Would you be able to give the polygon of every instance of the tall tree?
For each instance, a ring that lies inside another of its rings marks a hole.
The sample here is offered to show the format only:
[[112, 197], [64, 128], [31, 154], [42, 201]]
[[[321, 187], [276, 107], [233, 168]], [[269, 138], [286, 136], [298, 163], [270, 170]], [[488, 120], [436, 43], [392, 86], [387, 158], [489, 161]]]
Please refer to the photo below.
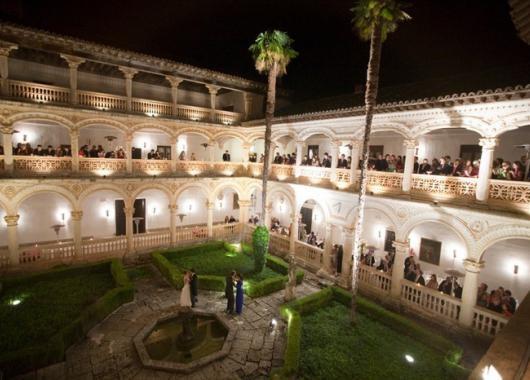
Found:
[[361, 238], [362, 234], [367, 183], [366, 179], [368, 166], [369, 146], [373, 115], [376, 104], [379, 80], [379, 73], [382, 45], [388, 34], [396, 30], [399, 22], [411, 18], [408, 14], [403, 11], [404, 4], [396, 0], [359, 0], [355, 7], [350, 10], [354, 13], [352, 22], [361, 39], [370, 42], [370, 53], [367, 71], [365, 98], [365, 125], [362, 152], [362, 162], [359, 195], [353, 246], [352, 289], [353, 296], [351, 307], [351, 315], [352, 323], [356, 324], [356, 297], [358, 289], [358, 276], [361, 252]]
[[299, 54], [291, 47], [293, 41], [285, 32], [274, 30], [260, 33], [253, 44], [249, 48], [255, 62], [256, 69], [261, 73], [268, 73], [268, 82], [265, 119], [265, 137], [264, 156], [262, 180], [262, 202], [261, 225], [265, 225], [265, 216], [267, 201], [267, 184], [269, 173], [271, 137], [276, 98], [276, 78], [286, 74], [287, 64]]

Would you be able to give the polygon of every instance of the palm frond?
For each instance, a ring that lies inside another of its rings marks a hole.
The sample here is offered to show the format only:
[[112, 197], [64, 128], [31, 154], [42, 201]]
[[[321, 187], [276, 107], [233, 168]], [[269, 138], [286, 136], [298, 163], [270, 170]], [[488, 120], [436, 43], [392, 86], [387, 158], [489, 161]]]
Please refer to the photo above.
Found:
[[286, 68], [290, 61], [295, 58], [298, 54], [291, 46], [294, 41], [289, 37], [287, 33], [276, 30], [260, 33], [253, 44], [249, 48], [255, 62], [256, 69], [260, 72], [267, 72], [276, 64], [278, 68], [278, 75], [280, 76], [286, 73]]
[[352, 22], [361, 39], [366, 40], [370, 40], [373, 29], [378, 24], [381, 28], [381, 34], [384, 42], [388, 34], [394, 32], [397, 28], [399, 22], [408, 20], [412, 17], [402, 10], [409, 5], [397, 0], [359, 0], [351, 10], [354, 15]]

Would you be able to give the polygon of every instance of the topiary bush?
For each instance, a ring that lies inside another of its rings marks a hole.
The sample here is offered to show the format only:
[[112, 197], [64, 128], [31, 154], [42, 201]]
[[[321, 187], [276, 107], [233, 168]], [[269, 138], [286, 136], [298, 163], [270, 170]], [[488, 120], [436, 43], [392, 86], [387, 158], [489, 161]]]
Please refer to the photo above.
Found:
[[258, 226], [254, 231], [252, 235], [252, 242], [253, 248], [254, 262], [255, 272], [259, 273], [263, 270], [266, 262], [266, 257], [269, 245], [269, 233], [267, 227], [263, 226]]

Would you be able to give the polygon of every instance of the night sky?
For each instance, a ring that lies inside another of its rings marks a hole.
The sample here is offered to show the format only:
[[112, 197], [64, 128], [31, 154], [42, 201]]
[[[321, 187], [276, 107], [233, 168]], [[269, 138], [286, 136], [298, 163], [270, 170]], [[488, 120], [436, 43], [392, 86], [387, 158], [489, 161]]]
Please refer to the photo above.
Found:
[[[296, 99], [312, 98], [340, 94], [352, 91], [354, 84], [364, 83], [369, 44], [362, 42], [352, 30], [350, 20], [353, 1], [335, 0], [199, 0], [135, 1], [43, 1], [1, 0], [0, 5], [0, 19], [122, 48], [149, 54], [245, 77], [265, 81], [264, 77], [255, 72], [248, 48], [257, 34], [263, 30], [275, 28], [287, 31], [295, 41], [294, 47], [301, 55], [288, 66], [288, 75], [280, 81], [282, 86], [293, 91]], [[392, 86], [406, 83], [463, 76], [470, 74], [487, 77], [492, 70], [509, 72], [514, 67], [530, 69], [530, 47], [518, 38], [510, 17], [507, 0], [415, 0], [407, 10], [413, 19], [401, 25], [397, 32], [391, 35], [384, 45], [383, 50], [381, 86]]]

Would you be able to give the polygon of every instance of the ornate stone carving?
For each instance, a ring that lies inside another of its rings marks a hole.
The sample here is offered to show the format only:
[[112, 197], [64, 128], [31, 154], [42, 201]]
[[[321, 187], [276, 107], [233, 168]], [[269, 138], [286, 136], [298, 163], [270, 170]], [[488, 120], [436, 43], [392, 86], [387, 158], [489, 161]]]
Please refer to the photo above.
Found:
[[396, 211], [396, 215], [401, 219], [407, 219], [409, 215], [409, 210], [405, 207], [399, 207]]
[[2, 193], [8, 198], [11, 199], [16, 195], [19, 190], [15, 187], [10, 185], [6, 186], [2, 189]]
[[476, 261], [469, 259], [465, 259], [463, 262], [464, 267], [466, 271], [466, 272], [479, 273], [480, 273], [481, 269], [484, 268], [484, 261]]
[[20, 217], [19, 215], [7, 215], [3, 217], [8, 227], [13, 227], [18, 225], [18, 221]]
[[414, 149], [416, 147], [417, 143], [418, 142], [414, 139], [405, 139], [403, 142], [404, 147], [407, 149]]
[[494, 138], [481, 138], [479, 141], [479, 145], [483, 147], [483, 149], [487, 149], [491, 150], [495, 148], [496, 147], [498, 143], [498, 139]]
[[79, 210], [74, 210], [70, 212], [72, 213], [71, 214], [72, 220], [77, 221], [82, 221], [83, 211]]

